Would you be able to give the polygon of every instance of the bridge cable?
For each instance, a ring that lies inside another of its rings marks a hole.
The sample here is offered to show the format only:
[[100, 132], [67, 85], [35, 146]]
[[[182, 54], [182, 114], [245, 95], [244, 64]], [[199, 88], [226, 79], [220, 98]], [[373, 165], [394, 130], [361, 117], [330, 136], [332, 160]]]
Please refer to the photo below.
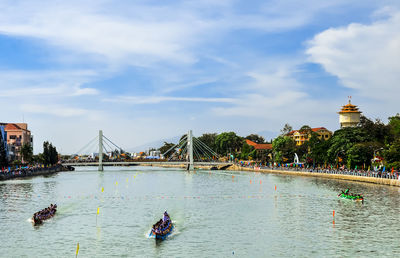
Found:
[[[161, 155], [163, 155], [165, 158], [166, 154], [179, 145], [181, 141], [178, 142], [178, 143], [173, 146]], [[182, 138], [183, 141], [187, 136], [184, 136], [186, 137]]]
[[108, 140], [108, 141], [119, 149], [121, 150], [119, 151], [123, 151], [123, 149], [122, 148], [118, 146], [109, 139], [104, 135], [103, 136], [104, 138]]
[[74, 153], [69, 157], [71, 158], [75, 156], [74, 154], [78, 154], [79, 157], [79, 153], [83, 151], [84, 149], [88, 147], [88, 145], [92, 144], [94, 140], [98, 139], [98, 136], [95, 137], [91, 140], [83, 147], [76, 153]]

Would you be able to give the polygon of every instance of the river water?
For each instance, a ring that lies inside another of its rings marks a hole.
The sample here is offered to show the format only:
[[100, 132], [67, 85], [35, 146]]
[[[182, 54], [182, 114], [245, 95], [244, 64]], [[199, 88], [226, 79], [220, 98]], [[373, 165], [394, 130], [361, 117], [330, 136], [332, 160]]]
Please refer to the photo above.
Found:
[[[142, 167], [108, 168], [102, 173], [93, 169], [79, 168], [73, 172], [65, 172], [46, 177], [38, 177], [0, 182], [0, 257], [75, 257], [77, 242], [80, 246], [78, 257], [285, 257], [289, 256], [312, 257], [334, 256], [339, 257], [400, 256], [400, 188], [394, 187], [317, 178], [288, 176], [243, 172], [199, 170], [189, 173], [184, 170]], [[148, 237], [151, 225], [161, 218], [166, 209], [175, 223], [175, 231], [166, 241], [158, 242]], [[57, 203], [58, 207], [57, 215], [36, 228], [29, 221], [33, 213], [52, 204]], [[352, 191], [364, 194], [365, 204], [337, 198], [338, 192], [349, 187]]]

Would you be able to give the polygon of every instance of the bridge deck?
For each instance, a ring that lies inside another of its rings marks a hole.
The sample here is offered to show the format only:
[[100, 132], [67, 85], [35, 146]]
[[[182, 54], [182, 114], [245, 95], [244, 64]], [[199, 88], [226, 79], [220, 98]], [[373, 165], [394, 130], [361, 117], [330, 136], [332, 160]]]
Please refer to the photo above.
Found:
[[[161, 162], [156, 162], [152, 161], [154, 162], [102, 162], [103, 167], [104, 166], [119, 166], [140, 165], [187, 165], [190, 163], [188, 162], [165, 162], [167, 161]], [[99, 166], [99, 162], [65, 162], [67, 163], [62, 163], [63, 165], [68, 166]], [[226, 165], [229, 165], [234, 163], [226, 162], [194, 162], [194, 165], [199, 166], [203, 165], [204, 166]]]

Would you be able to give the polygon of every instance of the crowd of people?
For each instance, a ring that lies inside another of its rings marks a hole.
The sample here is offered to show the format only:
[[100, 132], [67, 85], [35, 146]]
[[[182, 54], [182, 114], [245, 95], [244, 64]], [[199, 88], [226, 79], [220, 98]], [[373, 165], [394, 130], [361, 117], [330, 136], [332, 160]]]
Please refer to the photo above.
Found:
[[62, 165], [56, 164], [58, 165], [46, 166], [39, 164], [38, 165], [9, 167], [2, 167], [0, 171], [0, 180], [2, 180], [14, 178], [18, 177], [31, 176], [45, 172], [59, 170], [59, 172], [62, 168]]
[[50, 218], [54, 216], [57, 210], [57, 205], [55, 204], [51, 204], [50, 206], [40, 211], [33, 214], [33, 220], [35, 225], [43, 223], [42, 222], [42, 221]]
[[392, 179], [396, 179], [400, 180], [400, 171], [394, 170], [395, 169], [387, 170], [384, 168], [374, 169], [376, 168], [370, 169], [366, 168], [362, 169], [350, 169], [344, 166], [339, 167], [327, 166], [321, 167], [311, 166], [303, 164], [280, 164], [268, 163], [264, 164], [259, 162], [239, 162], [235, 164], [241, 167], [251, 168], [257, 170], [262, 169], [289, 171], [308, 172], [315, 173], [342, 174], [358, 176], [376, 177], [383, 178]]
[[165, 210], [163, 218], [158, 221], [158, 222], [153, 225], [152, 230], [154, 233], [158, 234], [163, 233], [164, 230], [168, 227], [170, 222], [170, 218], [167, 212]]

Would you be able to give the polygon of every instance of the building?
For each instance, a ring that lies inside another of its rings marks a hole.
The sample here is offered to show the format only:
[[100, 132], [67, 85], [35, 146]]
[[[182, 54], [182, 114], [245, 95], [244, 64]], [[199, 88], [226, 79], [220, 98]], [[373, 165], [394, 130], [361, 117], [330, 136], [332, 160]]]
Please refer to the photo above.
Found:
[[6, 132], [6, 136], [8, 148], [9, 155], [11, 160], [21, 160], [21, 156], [20, 152], [22, 145], [27, 144], [31, 144], [33, 147], [33, 137], [28, 129], [28, 127], [27, 123], [1, 123], [2, 126], [4, 126], [4, 131]]
[[258, 144], [250, 140], [246, 139], [246, 143], [251, 146], [253, 146], [257, 153], [257, 155], [262, 155], [262, 154], [266, 152], [264, 151], [272, 150], [272, 144]]
[[[301, 146], [302, 145], [311, 138], [311, 132], [307, 131], [295, 130], [288, 133], [287, 136], [291, 137], [296, 143], [297, 146]], [[327, 140], [331, 138], [333, 133], [325, 128], [323, 127], [319, 127], [317, 128], [311, 128], [311, 131], [317, 134], [318, 138], [321, 139]]]
[[7, 139], [7, 134], [5, 130], [5, 126], [4, 124], [0, 124], [0, 136], [2, 140], [2, 142], [6, 155], [7, 158], [9, 158], [8, 147], [6, 139]]
[[349, 102], [347, 105], [343, 106], [340, 112], [338, 112], [339, 116], [340, 127], [342, 128], [349, 127], [355, 127], [359, 124], [360, 120], [360, 117], [362, 112], [360, 112], [357, 106], [351, 104], [351, 98], [349, 98]]

